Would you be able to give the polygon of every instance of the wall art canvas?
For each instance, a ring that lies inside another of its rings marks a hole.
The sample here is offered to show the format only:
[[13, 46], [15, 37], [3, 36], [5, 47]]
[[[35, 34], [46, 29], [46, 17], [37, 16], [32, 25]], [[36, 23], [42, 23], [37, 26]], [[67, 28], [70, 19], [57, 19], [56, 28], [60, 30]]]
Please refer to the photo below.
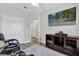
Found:
[[76, 7], [72, 7], [74, 8], [67, 9], [59, 12], [53, 13], [48, 15], [48, 25], [51, 26], [56, 26], [69, 25], [75, 25], [76, 23]]

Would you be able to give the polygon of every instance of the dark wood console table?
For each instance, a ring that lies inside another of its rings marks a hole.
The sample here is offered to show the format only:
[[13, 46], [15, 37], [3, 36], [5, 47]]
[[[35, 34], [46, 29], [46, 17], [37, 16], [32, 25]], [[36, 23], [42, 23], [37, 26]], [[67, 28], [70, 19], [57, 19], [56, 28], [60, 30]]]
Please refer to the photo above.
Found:
[[70, 36], [66, 37], [62, 36], [60, 39], [60, 36], [55, 35], [51, 34], [46, 34], [46, 45], [47, 47], [62, 53], [72, 56], [79, 56], [79, 37], [74, 36]]

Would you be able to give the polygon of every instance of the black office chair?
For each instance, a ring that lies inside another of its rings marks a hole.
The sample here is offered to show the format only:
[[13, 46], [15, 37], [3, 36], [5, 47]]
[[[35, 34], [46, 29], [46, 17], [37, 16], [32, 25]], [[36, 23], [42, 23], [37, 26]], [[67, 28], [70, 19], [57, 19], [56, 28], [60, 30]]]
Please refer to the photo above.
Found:
[[0, 52], [0, 53], [5, 54], [11, 54], [12, 51], [16, 49], [16, 50], [20, 50], [20, 44], [18, 40], [17, 39], [13, 39], [5, 40], [4, 36], [1, 32], [0, 34], [0, 41], [4, 42], [6, 44], [5, 47], [4, 47], [2, 52]]
[[[14, 56], [18, 55], [18, 56], [26, 56], [25, 52], [22, 51], [20, 50], [20, 44], [19, 41], [17, 39], [10, 39], [6, 41], [3, 34], [2, 33], [0, 33], [0, 40], [4, 42], [7, 45], [3, 48], [2, 52], [0, 52], [0, 54], [12, 55], [12, 52]], [[16, 54], [15, 53], [16, 53]], [[15, 54], [15, 55], [14, 54]]]
[[20, 44], [18, 40], [14, 39], [12, 39], [5, 41], [6, 43], [6, 47], [3, 48], [5, 49], [1, 52], [4, 54], [10, 55], [11, 54], [13, 50], [20, 50]]
[[20, 44], [18, 40], [16, 39], [12, 39], [5, 41], [7, 45], [6, 49], [8, 46], [9, 48], [14, 47], [16, 46], [19, 51], [20, 49]]
[[1, 33], [0, 34], [0, 41], [5, 41], [4, 35]]

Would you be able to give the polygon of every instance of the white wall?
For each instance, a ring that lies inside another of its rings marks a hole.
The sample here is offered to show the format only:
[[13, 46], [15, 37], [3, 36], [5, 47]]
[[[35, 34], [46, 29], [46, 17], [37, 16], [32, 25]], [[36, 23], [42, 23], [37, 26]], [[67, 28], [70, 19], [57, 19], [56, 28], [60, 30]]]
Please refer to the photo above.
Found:
[[[17, 40], [21, 43], [25, 43], [29, 42], [29, 35], [28, 37], [29, 33], [30, 32], [26, 31], [25, 20], [24, 18], [18, 17], [20, 18], [16, 17], [6, 14], [1, 14], [1, 28], [0, 26], [1, 30], [1, 33], [3, 33], [5, 37], [6, 40], [11, 39], [19, 39]], [[27, 33], [27, 34], [26, 35], [26, 33]]]
[[[46, 40], [45, 35], [45, 34], [52, 33], [52, 34], [56, 33], [60, 31], [64, 31], [62, 32], [69, 34], [67, 35], [72, 35], [79, 36], [79, 4], [75, 4], [71, 3], [67, 4], [69, 3], [64, 3], [62, 4], [61, 4], [53, 8], [41, 13], [40, 17], [41, 21], [40, 20], [40, 25], [41, 29], [40, 27], [41, 35], [41, 42], [45, 43]], [[48, 14], [49, 14], [61, 11], [67, 9], [72, 8], [70, 7], [75, 7], [76, 6], [77, 7], [76, 20], [76, 25], [72, 25], [62, 26], [53, 26], [49, 27], [48, 24]]]
[[[31, 36], [30, 32], [29, 28], [30, 30], [30, 25], [32, 18], [30, 14], [28, 12], [15, 7], [15, 6], [10, 5], [7, 3], [1, 3], [0, 6], [0, 32], [3, 32], [5, 35], [6, 39], [15, 38], [16, 38], [22, 43], [32, 42], [31, 41]], [[5, 34], [6, 32], [10, 33], [9, 32], [12, 34]], [[16, 33], [20, 33], [16, 35], [15, 36]], [[22, 32], [23, 34], [21, 34]], [[1, 26], [1, 24], [2, 24], [2, 25]], [[23, 32], [24, 32], [25, 33], [23, 33]]]

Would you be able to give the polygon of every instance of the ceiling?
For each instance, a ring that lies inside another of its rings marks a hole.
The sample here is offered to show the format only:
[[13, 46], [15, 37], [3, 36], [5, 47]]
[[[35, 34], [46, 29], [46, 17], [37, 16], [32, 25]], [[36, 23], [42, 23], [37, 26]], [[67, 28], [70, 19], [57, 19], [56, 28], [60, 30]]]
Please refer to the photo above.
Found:
[[[10, 13], [20, 16], [18, 15], [22, 16], [23, 15], [23, 17], [26, 12], [27, 12], [31, 15], [32, 15], [34, 19], [38, 19], [36, 18], [39, 17], [40, 13], [55, 7], [60, 4], [62, 3], [39, 3], [39, 7], [33, 6], [32, 3], [3, 3], [1, 4], [0, 2], [0, 10], [4, 11], [3, 10], [5, 11], [3, 12], [9, 12], [7, 13], [12, 12]], [[22, 12], [21, 13], [21, 11], [22, 11]], [[22, 15], [21, 15], [21, 14], [22, 14]]]
[[[21, 9], [23, 9], [23, 10], [35, 13], [38, 13], [42, 11], [45, 11], [58, 5], [62, 3], [38, 3], [39, 7], [34, 6], [33, 7], [31, 3], [9, 3], [9, 4]], [[27, 9], [23, 8], [26, 7], [27, 7]]]
[[[33, 7], [31, 3], [9, 3], [9, 5], [11, 5], [20, 9], [28, 12], [35, 17], [35, 18], [39, 16], [41, 12], [45, 11], [54, 7], [62, 3], [39, 3], [39, 7], [34, 6]], [[25, 8], [24, 9], [24, 7], [25, 7]]]

